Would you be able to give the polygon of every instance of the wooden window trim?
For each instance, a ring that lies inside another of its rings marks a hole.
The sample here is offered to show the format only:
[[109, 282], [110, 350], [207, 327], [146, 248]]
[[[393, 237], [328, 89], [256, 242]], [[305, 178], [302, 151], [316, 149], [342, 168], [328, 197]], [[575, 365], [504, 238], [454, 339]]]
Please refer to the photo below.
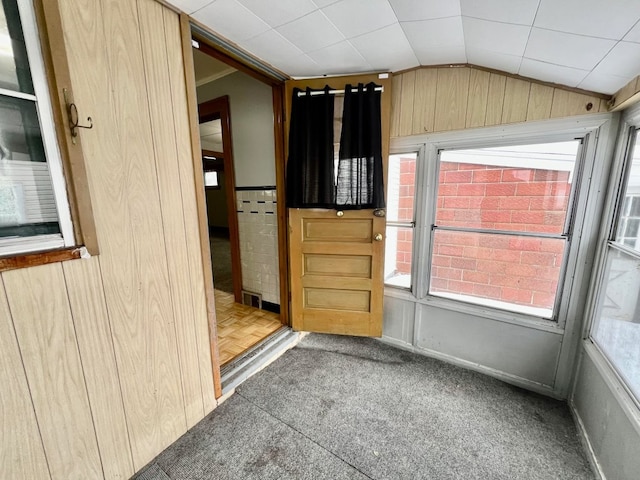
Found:
[[[63, 90], [67, 89], [67, 100], [73, 103], [73, 98], [71, 78], [65, 45], [62, 21], [57, 0], [33, 0], [37, 26], [40, 36], [40, 45], [47, 78], [55, 128], [63, 168], [74, 231], [76, 245], [85, 247], [90, 255], [98, 254], [99, 250], [85, 161], [82, 148], [81, 136], [76, 136], [73, 144], [66, 111], [66, 102]], [[59, 251], [51, 251], [51, 258], [60, 258]], [[27, 255], [17, 255], [13, 258], [31, 257], [32, 253]], [[79, 249], [77, 246], [67, 250]], [[32, 266], [32, 264], [26, 264], [22, 266]]]
[[22, 254], [0, 258], [0, 273], [11, 270], [36, 266], [82, 258], [82, 247], [71, 247], [67, 248], [42, 252], [35, 252], [26, 254]]

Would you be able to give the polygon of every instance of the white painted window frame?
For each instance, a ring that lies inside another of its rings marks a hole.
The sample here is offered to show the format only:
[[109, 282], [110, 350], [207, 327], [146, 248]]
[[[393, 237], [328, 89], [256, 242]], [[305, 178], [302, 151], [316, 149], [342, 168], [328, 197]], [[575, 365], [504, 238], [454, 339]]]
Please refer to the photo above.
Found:
[[76, 242], [68, 199], [61, 156], [56, 135], [53, 117], [53, 112], [37, 27], [35, 12], [31, 0], [17, 0], [18, 6], [35, 94], [31, 95], [2, 89], [1, 94], [34, 101], [38, 114], [43, 144], [51, 178], [61, 234], [57, 235], [40, 235], [36, 236], [6, 239], [0, 239], [0, 256], [7, 256], [74, 246]]
[[616, 142], [616, 150], [608, 184], [605, 208], [602, 217], [602, 226], [597, 240], [598, 244], [598, 249], [586, 305], [582, 335], [585, 351], [594, 362], [614, 396], [633, 425], [640, 431], [640, 398], [636, 397], [618, 372], [617, 368], [597, 342], [592, 336], [596, 323], [596, 316], [600, 294], [605, 284], [604, 274], [609, 251], [613, 248], [617, 248], [638, 257], [638, 253], [625, 248], [611, 247], [612, 243], [618, 245], [613, 239], [620, 214], [623, 191], [625, 185], [628, 154], [631, 138], [640, 127], [640, 103], [624, 111]]
[[[588, 287], [587, 279], [592, 265], [593, 247], [589, 242], [597, 236], [598, 228], [591, 225], [585, 229], [585, 219], [593, 218], [602, 207], [604, 200], [600, 186], [607, 177], [610, 160], [607, 156], [609, 137], [617, 125], [617, 121], [612, 114], [596, 114], [570, 118], [431, 134], [423, 134], [392, 139], [390, 153], [395, 154], [424, 149], [425, 155], [419, 156], [416, 168], [416, 224], [413, 249], [414, 267], [411, 295], [388, 288], [384, 293], [441, 308], [548, 331], [563, 332], [568, 327], [572, 330], [576, 314], [583, 311]], [[429, 259], [431, 226], [435, 210], [435, 190], [437, 186], [438, 150], [448, 148], [476, 148], [515, 144], [540, 143], [584, 137], [583, 150], [583, 163], [578, 196], [575, 200], [573, 235], [574, 244], [570, 246], [563, 289], [565, 293], [559, 301], [556, 320], [550, 320], [530, 315], [461, 302], [456, 300], [428, 295], [429, 262], [419, 259]], [[571, 325], [566, 325], [569, 318]]]

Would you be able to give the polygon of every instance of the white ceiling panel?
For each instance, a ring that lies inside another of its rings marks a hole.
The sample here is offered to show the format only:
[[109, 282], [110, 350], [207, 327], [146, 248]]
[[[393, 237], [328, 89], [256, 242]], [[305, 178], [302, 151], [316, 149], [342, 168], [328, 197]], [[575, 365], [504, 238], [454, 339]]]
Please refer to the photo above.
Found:
[[601, 74], [606, 74], [629, 78], [632, 78], [639, 74], [640, 66], [640, 44], [627, 42], [619, 42], [595, 68], [594, 72]]
[[373, 68], [376, 71], [386, 70], [391, 71], [398, 71], [413, 67], [419, 63], [416, 56], [399, 24], [394, 24], [371, 33], [350, 39], [350, 42]]
[[640, 75], [640, 0], [167, 0], [216, 32], [287, 74], [298, 77], [337, 73], [359, 72], [365, 69], [398, 71], [421, 65], [468, 63], [544, 80], [609, 93], [622, 87], [628, 79]]
[[322, 10], [328, 18], [343, 34], [347, 38], [353, 37], [374, 31], [397, 22], [393, 11], [387, 0], [343, 0], [325, 8]]
[[344, 40], [344, 37], [321, 11], [316, 11], [292, 22], [279, 27], [276, 30], [305, 53], [310, 51], [317, 50], [338, 42]]
[[286, 59], [290, 57], [297, 57], [303, 54], [301, 50], [286, 39], [281, 34], [274, 30], [270, 30], [243, 42], [241, 46], [261, 58], [269, 58], [272, 62]]
[[577, 34], [620, 40], [636, 22], [640, 15], [640, 1], [634, 0], [541, 0], [535, 21], [534, 26], [554, 30]]
[[461, 15], [500, 22], [530, 26], [534, 20], [538, 6], [540, 0], [485, 0], [481, 1], [475, 0], [461, 0]]
[[352, 72], [372, 71], [372, 67], [367, 62], [348, 41], [344, 41], [325, 48], [309, 53], [309, 57], [317, 63], [323, 70], [323, 74], [331, 75]]
[[522, 57], [518, 56], [502, 54], [485, 50], [470, 46], [466, 46], [467, 61], [471, 64], [491, 68], [509, 73], [517, 73], [520, 67]]
[[242, 4], [262, 19], [272, 27], [276, 27], [292, 21], [305, 15], [315, 10], [318, 8], [312, 0], [239, 0]]
[[555, 65], [530, 59], [524, 58], [520, 67], [519, 74], [523, 76], [537, 79], [573, 87], [577, 86], [587, 75], [590, 71]]
[[325, 74], [324, 69], [311, 59], [308, 55], [305, 54], [300, 56], [284, 58], [283, 59], [272, 62], [272, 65], [284, 72], [287, 72], [290, 76], [303, 78], [313, 76], [319, 76]]
[[593, 69], [615, 44], [615, 41], [570, 34], [537, 28], [533, 28], [529, 40], [524, 56], [531, 59], [578, 69], [589, 70]]
[[211, 3], [216, 0], [168, 0], [168, 2], [177, 8], [189, 14], [191, 14], [207, 5]]
[[458, 1], [452, 0], [388, 0], [393, 8], [396, 16], [399, 21], [410, 21], [436, 19], [440, 18], [451, 17], [460, 15], [460, 5]]
[[626, 85], [632, 78], [621, 77], [604, 73], [598, 73], [594, 71], [587, 75], [587, 76], [578, 86], [579, 88], [593, 91], [597, 91], [608, 94], [614, 94], [620, 87], [620, 85]]
[[623, 39], [625, 41], [631, 42], [640, 43], [640, 21], [635, 24], [635, 25], [627, 34]]
[[464, 36], [461, 17], [450, 17], [441, 19], [410, 22], [401, 22], [400, 24], [407, 38], [414, 49], [423, 50], [444, 46], [464, 46]]
[[[236, 42], [240, 42], [265, 32], [270, 29], [269, 25], [235, 0], [217, 0], [196, 12], [193, 17], [229, 39]], [[230, 17], [235, 20], [229, 21]]]
[[465, 17], [462, 17], [465, 44], [476, 48], [508, 55], [514, 55], [523, 56], [531, 28], [528, 26], [510, 24]]

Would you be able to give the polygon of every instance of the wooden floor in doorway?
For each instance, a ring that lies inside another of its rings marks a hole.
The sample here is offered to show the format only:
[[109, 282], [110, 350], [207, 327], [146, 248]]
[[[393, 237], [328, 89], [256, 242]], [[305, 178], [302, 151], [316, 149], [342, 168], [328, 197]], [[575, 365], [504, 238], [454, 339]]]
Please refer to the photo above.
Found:
[[215, 294], [218, 345], [221, 365], [224, 365], [277, 330], [282, 326], [279, 315], [252, 307], [236, 303], [232, 294], [216, 289]]

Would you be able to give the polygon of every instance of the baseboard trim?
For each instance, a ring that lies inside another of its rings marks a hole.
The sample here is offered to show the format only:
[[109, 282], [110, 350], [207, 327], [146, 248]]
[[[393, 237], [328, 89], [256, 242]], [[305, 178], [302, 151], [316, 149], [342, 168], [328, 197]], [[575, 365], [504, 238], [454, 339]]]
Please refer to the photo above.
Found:
[[571, 399], [568, 402], [569, 409], [576, 425], [579, 438], [588, 460], [595, 475], [597, 480], [606, 480], [606, 477], [597, 458], [591, 442], [580, 415]]

